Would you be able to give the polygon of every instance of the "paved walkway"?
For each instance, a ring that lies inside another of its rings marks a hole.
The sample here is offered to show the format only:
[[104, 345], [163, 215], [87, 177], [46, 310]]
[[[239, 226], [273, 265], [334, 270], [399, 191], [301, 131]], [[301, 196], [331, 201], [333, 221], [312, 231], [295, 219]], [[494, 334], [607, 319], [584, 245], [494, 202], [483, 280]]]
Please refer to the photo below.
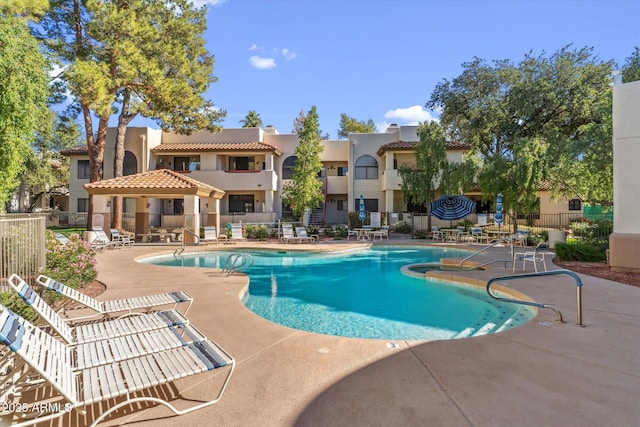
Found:
[[[304, 332], [274, 324], [245, 309], [239, 298], [249, 282], [245, 275], [223, 276], [217, 269], [164, 267], [136, 263], [135, 257], [172, 252], [176, 247], [136, 245], [132, 248], [97, 254], [99, 277], [109, 288], [100, 298], [109, 299], [181, 289], [193, 294], [195, 301], [188, 317], [196, 326], [230, 352], [237, 361], [237, 369], [221, 402], [209, 408], [176, 418], [165, 407], [123, 411], [110, 419], [106, 425], [191, 426], [522, 426], [638, 426], [640, 416], [640, 289], [614, 282], [583, 276], [584, 327], [576, 326], [576, 286], [569, 276], [513, 281], [510, 285], [537, 300], [559, 306], [567, 323], [556, 323], [553, 311], [541, 310], [535, 319], [525, 325], [503, 333], [468, 339], [430, 342], [395, 341], [399, 348], [389, 348], [384, 340], [351, 339]], [[200, 399], [216, 395], [219, 377], [197, 376], [177, 383], [185, 398]], [[486, 281], [489, 277], [512, 273], [500, 262], [487, 271], [457, 273]], [[481, 261], [509, 256], [506, 249], [498, 248], [478, 257]], [[334, 249], [337, 243], [287, 246], [291, 248]], [[285, 247], [279, 244], [249, 243], [243, 247], [261, 246]], [[65, 425], [80, 423], [81, 419], [66, 420]]]

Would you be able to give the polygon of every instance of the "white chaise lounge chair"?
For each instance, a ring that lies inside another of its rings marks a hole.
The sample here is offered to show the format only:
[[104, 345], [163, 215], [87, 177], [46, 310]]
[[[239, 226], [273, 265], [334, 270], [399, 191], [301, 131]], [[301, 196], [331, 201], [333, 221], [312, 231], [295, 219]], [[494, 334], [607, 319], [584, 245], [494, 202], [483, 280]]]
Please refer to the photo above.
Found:
[[312, 243], [316, 240], [312, 237], [308, 236], [307, 231], [305, 227], [297, 227], [295, 228], [296, 236], [297, 240], [301, 243], [305, 242]]
[[242, 225], [240, 224], [231, 224], [231, 234], [230, 241], [233, 242], [243, 242], [241, 243], [247, 242], [247, 237], [246, 239], [243, 235]]
[[[83, 318], [90, 318], [100, 315], [107, 317], [137, 312], [149, 312], [164, 306], [170, 306], [175, 310], [179, 304], [187, 304], [186, 309], [182, 312], [185, 316], [193, 303], [193, 298], [187, 293], [183, 291], [179, 291], [113, 300], [99, 301], [57, 281], [44, 275], [40, 275], [35, 281], [49, 290], [52, 290], [96, 312], [97, 313]], [[76, 317], [76, 319], [81, 319], [84, 317]]]
[[218, 235], [217, 231], [215, 226], [204, 226], [204, 237], [199, 242], [205, 244], [214, 242], [219, 244], [221, 240], [222, 241], [228, 242], [228, 238], [226, 234], [222, 234]]
[[[106, 319], [102, 321], [95, 321], [75, 323], [71, 326], [66, 322], [76, 319], [64, 319], [31, 288], [25, 281], [14, 273], [7, 281], [11, 287], [26, 304], [33, 308], [41, 320], [45, 322], [69, 345], [81, 345], [107, 339], [114, 340], [124, 336], [137, 335], [160, 330], [160, 332], [153, 332], [154, 335], [166, 333], [166, 338], [173, 341], [173, 335], [187, 336], [182, 341], [195, 341], [203, 339], [202, 334], [195, 329], [186, 327], [191, 324], [188, 319], [175, 310], [168, 310], [150, 313], [139, 313], [116, 319]], [[176, 342], [177, 345], [184, 345], [184, 342], [180, 343]], [[131, 342], [125, 345], [131, 345], [136, 343]]]
[[[10, 413], [0, 413], [0, 425], [26, 426], [58, 419], [73, 410], [86, 411], [92, 404], [100, 402], [98, 410], [88, 410], [88, 414], [99, 414], [92, 422], [92, 427], [120, 408], [141, 402], [161, 403], [179, 416], [217, 403], [223, 394], [235, 367], [235, 360], [215, 342], [211, 340], [197, 342], [181, 347], [90, 368], [82, 369], [75, 365], [74, 350], [4, 307], [0, 306], [0, 342], [15, 354], [15, 361], [12, 367], [17, 372], [4, 379], [0, 400], [11, 394], [15, 403], [33, 404], [33, 402], [21, 401], [24, 391], [31, 390], [37, 392], [42, 386], [47, 395], [47, 404], [39, 408], [40, 412], [32, 414], [33, 418], [22, 418], [26, 414], [18, 412]], [[152, 388], [191, 376], [224, 367], [229, 370], [215, 398], [206, 402], [199, 401], [186, 409], [180, 410], [173, 406], [165, 394], [153, 392]], [[123, 401], [113, 400], [122, 396], [126, 397]], [[144, 394], [135, 392], [150, 389]]]
[[289, 224], [281, 224], [282, 234], [280, 238], [281, 243], [297, 243], [298, 241], [294, 233], [293, 225]]

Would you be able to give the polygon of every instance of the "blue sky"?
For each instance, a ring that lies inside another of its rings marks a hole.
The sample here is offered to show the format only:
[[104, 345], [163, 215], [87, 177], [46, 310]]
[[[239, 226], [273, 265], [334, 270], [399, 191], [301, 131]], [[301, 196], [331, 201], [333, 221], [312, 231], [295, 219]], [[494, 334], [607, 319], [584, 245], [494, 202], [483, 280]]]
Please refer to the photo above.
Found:
[[[640, 43], [640, 0], [566, 1], [539, 0], [535, 1], [338, 0], [313, 1], [309, 0], [199, 0], [198, 4], [208, 4], [206, 41], [208, 50], [215, 56], [214, 74], [218, 79], [206, 94], [218, 107], [228, 112], [222, 125], [227, 128], [240, 127], [239, 121], [251, 110], [257, 110], [265, 125], [271, 124], [281, 133], [291, 133], [294, 118], [302, 111], [307, 112], [314, 104], [317, 108], [321, 130], [336, 139], [341, 112], [360, 120], [373, 119], [381, 132], [391, 123], [414, 124], [438, 116], [436, 112], [426, 110], [425, 105], [438, 82], [457, 77], [462, 71], [461, 64], [477, 57], [487, 60], [509, 59], [518, 62], [529, 52], [551, 54], [571, 43], [575, 48], [592, 47], [598, 57], [622, 65]], [[132, 125], [151, 124], [138, 118]]]

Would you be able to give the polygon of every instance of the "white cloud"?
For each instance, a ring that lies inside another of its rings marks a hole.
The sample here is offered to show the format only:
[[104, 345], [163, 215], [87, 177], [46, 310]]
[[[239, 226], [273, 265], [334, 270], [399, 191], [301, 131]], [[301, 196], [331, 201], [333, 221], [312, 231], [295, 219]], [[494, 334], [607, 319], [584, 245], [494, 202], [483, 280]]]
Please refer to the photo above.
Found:
[[267, 58], [254, 55], [249, 58], [250, 65], [258, 69], [270, 69], [276, 67], [275, 59], [271, 58]]
[[205, 5], [212, 6], [214, 7], [222, 4], [227, 1], [225, 0], [192, 0], [192, 3], [197, 7], [201, 7]]
[[283, 48], [281, 51], [282, 55], [284, 56], [287, 61], [294, 59], [297, 57], [297, 53], [288, 49], [289, 48]]
[[420, 122], [437, 120], [431, 113], [419, 105], [416, 105], [405, 108], [400, 108], [386, 112], [384, 118], [400, 125], [418, 125]]
[[256, 51], [263, 52], [264, 49], [257, 45], [258, 44], [253, 44], [249, 49], [249, 51]]

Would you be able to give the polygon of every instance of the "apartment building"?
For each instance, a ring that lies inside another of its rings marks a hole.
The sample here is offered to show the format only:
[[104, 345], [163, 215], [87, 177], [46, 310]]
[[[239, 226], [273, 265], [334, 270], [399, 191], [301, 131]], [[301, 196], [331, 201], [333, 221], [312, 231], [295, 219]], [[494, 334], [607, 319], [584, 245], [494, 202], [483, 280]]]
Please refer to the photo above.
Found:
[[[219, 203], [219, 223], [235, 222], [256, 223], [271, 223], [290, 216], [290, 211], [281, 198], [283, 186], [292, 176], [298, 139], [296, 134], [280, 134], [273, 126], [262, 128], [230, 128], [214, 134], [207, 131], [184, 135], [143, 127], [128, 128], [125, 139], [124, 176], [162, 169], [171, 170], [225, 192]], [[403, 201], [398, 167], [415, 165], [415, 148], [418, 142], [416, 126], [403, 126], [392, 125], [383, 133], [350, 134], [348, 140], [322, 140], [323, 150], [321, 157], [323, 168], [319, 176], [325, 197], [324, 203], [312, 213], [312, 223], [348, 223], [348, 213], [358, 210], [360, 195], [364, 198], [366, 210], [372, 212], [387, 212], [397, 219], [403, 212], [419, 210], [412, 203]], [[69, 210], [74, 213], [87, 212], [89, 197], [84, 185], [89, 183], [89, 162], [86, 146], [63, 152], [71, 158], [70, 167], [71, 174]], [[181, 226], [185, 200], [181, 198], [149, 198], [147, 203], [152, 226]], [[116, 129], [110, 127], [107, 136], [104, 160], [104, 179], [112, 178]], [[469, 145], [450, 141], [447, 147], [448, 160], [459, 162]], [[554, 211], [567, 211], [566, 201], [556, 206], [547, 196], [543, 196], [545, 206]], [[136, 213], [136, 200], [125, 199], [124, 212]], [[200, 199], [196, 211], [206, 213], [208, 201]], [[478, 192], [469, 195], [480, 204], [482, 194]]]

